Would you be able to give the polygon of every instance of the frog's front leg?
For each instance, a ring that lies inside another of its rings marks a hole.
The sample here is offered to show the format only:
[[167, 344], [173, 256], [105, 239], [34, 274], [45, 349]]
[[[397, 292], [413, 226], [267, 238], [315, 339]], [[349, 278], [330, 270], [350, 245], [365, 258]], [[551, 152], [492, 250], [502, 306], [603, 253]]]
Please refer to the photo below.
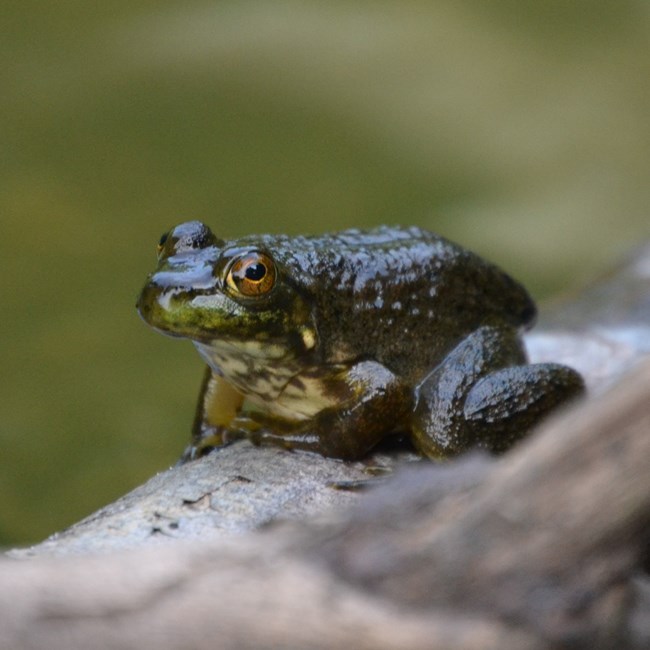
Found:
[[222, 377], [214, 372], [207, 365], [201, 386], [192, 431], [192, 443], [185, 451], [180, 460], [181, 463], [197, 458], [208, 452], [211, 448], [221, 446], [227, 442], [227, 435], [230, 429], [230, 424], [238, 414], [245, 397]]
[[292, 408], [308, 411], [310, 403], [321, 404], [326, 401], [330, 403], [301, 420], [294, 420], [271, 414], [251, 414], [251, 419], [239, 418], [234, 422], [240, 424], [242, 430], [248, 429], [246, 436], [256, 444], [270, 443], [281, 447], [315, 452], [325, 456], [346, 459], [359, 459], [389, 433], [405, 429], [413, 404], [412, 392], [404, 383], [385, 367], [375, 361], [364, 361], [348, 366], [324, 367], [315, 374], [295, 377], [278, 399], [278, 407], [288, 410]]
[[542, 418], [557, 406], [583, 392], [584, 384], [579, 374], [570, 368], [557, 364], [541, 364], [527, 365], [522, 342], [513, 329], [484, 326], [462, 341], [420, 385], [412, 426], [413, 441], [420, 452], [432, 458], [443, 458], [455, 455], [475, 446], [486, 448], [494, 452], [504, 451], [522, 437]]

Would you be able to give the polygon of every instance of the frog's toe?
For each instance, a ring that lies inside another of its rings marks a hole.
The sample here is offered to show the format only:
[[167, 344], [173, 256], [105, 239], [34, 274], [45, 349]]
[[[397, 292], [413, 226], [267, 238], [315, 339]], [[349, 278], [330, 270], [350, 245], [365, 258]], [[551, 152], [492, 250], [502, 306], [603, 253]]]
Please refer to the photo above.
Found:
[[476, 429], [479, 444], [497, 452], [505, 450], [524, 435], [551, 411], [583, 393], [585, 384], [579, 374], [570, 368], [557, 364], [537, 364], [507, 368], [493, 372], [482, 378], [471, 388], [464, 403], [463, 414], [466, 421]]
[[493, 372], [479, 380], [469, 391], [464, 406], [464, 416], [469, 421], [495, 422], [513, 417], [516, 413], [525, 411], [542, 414], [584, 392], [584, 382], [578, 373], [568, 367], [557, 364], [537, 364], [506, 368]]

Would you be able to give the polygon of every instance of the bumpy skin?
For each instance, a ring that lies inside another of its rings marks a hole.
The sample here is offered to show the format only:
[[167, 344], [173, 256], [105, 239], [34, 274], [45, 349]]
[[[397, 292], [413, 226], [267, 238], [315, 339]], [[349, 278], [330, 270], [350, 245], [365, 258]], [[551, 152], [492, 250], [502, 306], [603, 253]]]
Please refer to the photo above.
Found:
[[220, 240], [201, 222], [187, 222], [161, 238], [158, 268], [150, 277], [139, 298], [138, 311], [151, 326], [164, 333], [191, 339], [208, 365], [194, 423], [193, 438], [186, 460], [238, 437], [344, 458], [360, 458], [386, 435], [407, 431], [418, 451], [432, 458], [446, 458], [475, 446], [501, 452], [516, 441], [547, 412], [583, 391], [583, 381], [574, 370], [555, 364], [528, 365], [518, 333], [533, 323], [536, 308], [525, 290], [501, 270], [468, 251], [432, 233], [416, 228], [380, 228], [366, 232], [353, 230], [316, 237], [259, 236], [230, 241]]

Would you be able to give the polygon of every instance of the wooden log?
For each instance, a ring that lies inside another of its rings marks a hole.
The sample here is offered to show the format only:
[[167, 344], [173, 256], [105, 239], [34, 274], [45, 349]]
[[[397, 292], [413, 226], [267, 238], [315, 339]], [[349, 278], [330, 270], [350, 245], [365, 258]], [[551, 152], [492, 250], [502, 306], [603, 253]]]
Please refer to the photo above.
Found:
[[596, 403], [587, 402], [547, 423], [533, 438], [496, 463], [470, 458], [458, 474], [449, 466], [421, 464], [360, 499], [353, 511], [314, 521], [289, 522], [243, 536], [209, 541], [180, 542], [106, 554], [61, 558], [41, 557], [29, 562], [0, 561], [0, 647], [15, 648], [202, 648], [329, 648], [467, 648], [624, 647], [634, 641], [629, 622], [633, 612], [641, 621], [649, 612], [630, 607], [634, 579], [639, 579], [650, 514], [650, 366], [650, 362]]

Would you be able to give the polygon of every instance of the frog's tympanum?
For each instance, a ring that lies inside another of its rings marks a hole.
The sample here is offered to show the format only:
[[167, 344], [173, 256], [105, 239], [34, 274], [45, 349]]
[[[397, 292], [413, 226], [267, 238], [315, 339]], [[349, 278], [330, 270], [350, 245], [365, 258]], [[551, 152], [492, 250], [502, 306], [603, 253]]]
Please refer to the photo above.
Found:
[[560, 364], [528, 364], [519, 333], [532, 324], [537, 309], [525, 289], [494, 265], [435, 234], [416, 228], [379, 228], [367, 231], [352, 230], [315, 237], [257, 236], [228, 241], [219, 239], [203, 224], [194, 220], [177, 226], [160, 239], [158, 266], [139, 296], [138, 309], [144, 320], [159, 332], [192, 340], [207, 365], [193, 430], [193, 443], [184, 458], [198, 457], [211, 448], [239, 438], [346, 459], [360, 458], [387, 435], [406, 432], [419, 452], [434, 459], [452, 456], [475, 446], [499, 452], [509, 447], [551, 410], [584, 390], [578, 373]]

